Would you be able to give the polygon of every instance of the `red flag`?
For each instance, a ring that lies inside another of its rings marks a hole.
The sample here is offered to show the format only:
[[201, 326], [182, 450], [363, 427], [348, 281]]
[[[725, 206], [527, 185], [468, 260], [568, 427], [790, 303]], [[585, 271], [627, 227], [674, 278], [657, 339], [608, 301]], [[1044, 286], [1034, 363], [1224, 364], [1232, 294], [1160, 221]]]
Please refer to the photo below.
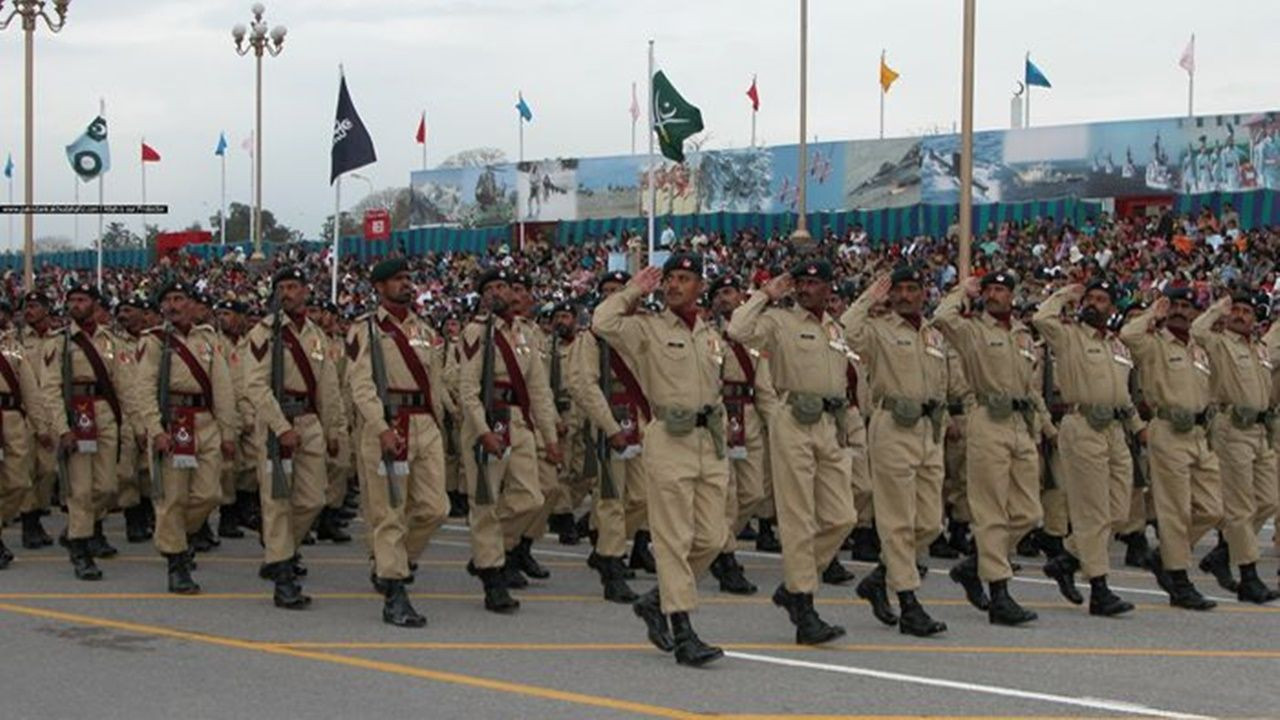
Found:
[[144, 142], [141, 145], [141, 158], [142, 162], [157, 162], [161, 160], [160, 154], [154, 149]]
[[756, 80], [755, 76], [753, 76], [752, 84], [745, 94], [749, 97], [752, 103], [753, 111], [758, 111], [759, 109], [760, 103]]
[[421, 115], [420, 123], [417, 129], [416, 136], [416, 140], [417, 144], [425, 144], [427, 131], [425, 121], [425, 111]]

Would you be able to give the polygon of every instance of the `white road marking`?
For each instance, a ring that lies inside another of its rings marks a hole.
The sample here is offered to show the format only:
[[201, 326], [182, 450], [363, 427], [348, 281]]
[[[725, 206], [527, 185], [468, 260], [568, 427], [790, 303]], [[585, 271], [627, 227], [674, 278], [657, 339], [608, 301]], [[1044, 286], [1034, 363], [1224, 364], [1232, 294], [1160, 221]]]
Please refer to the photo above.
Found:
[[735, 659], [806, 669], [832, 672], [948, 689], [1052, 703], [1105, 711], [1178, 720], [1212, 720], [1211, 716], [1207, 716], [1162, 710], [1138, 704], [1101, 698], [1077, 697], [1021, 690], [999, 686], [965, 682], [857, 667], [731, 651], [724, 654]]

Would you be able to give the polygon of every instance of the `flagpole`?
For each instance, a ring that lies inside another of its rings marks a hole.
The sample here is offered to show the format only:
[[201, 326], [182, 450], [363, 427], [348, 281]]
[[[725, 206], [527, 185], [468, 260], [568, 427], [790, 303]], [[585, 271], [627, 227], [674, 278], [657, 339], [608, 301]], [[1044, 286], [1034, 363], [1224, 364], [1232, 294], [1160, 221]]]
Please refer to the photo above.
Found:
[[631, 155], [636, 155], [636, 133], [638, 117], [635, 106], [636, 94], [635, 96], [636, 86], [633, 81], [632, 93], [633, 95], [633, 112], [631, 112], [632, 119], [631, 128]]
[[422, 126], [424, 130], [422, 146], [422, 170], [427, 170], [427, 153], [425, 117], [425, 108], [422, 115]]
[[655, 243], [655, 224], [656, 202], [654, 139], [654, 122], [656, 115], [653, 105], [654, 99], [653, 81], [654, 71], [654, 39], [649, 39], [648, 44], [648, 122], [647, 126], [648, 144], [648, 162], [647, 181], [650, 198], [647, 226], [648, 238], [648, 264], [652, 265], [654, 261]]
[[335, 179], [335, 209], [332, 236], [333, 247], [332, 255], [331, 290], [331, 301], [337, 303], [338, 271], [340, 256], [341, 221], [340, 199], [341, 193], [341, 174]]
[[961, 116], [960, 197], [959, 218], [960, 232], [957, 262], [958, 275], [962, 283], [970, 274], [970, 248], [972, 228], [973, 182], [973, 121], [974, 59], [976, 0], [965, 0], [963, 11], [962, 105]]
[[[1194, 117], [1193, 106], [1194, 78], [1194, 69], [1188, 72], [1189, 83], [1188, 84], [1188, 117]], [[1194, 68], [1194, 41], [1195, 36], [1193, 32], [1191, 37], [1192, 59], [1192, 67]]]
[[[753, 100], [752, 104], [751, 127], [751, 147], [755, 149], [756, 143], [756, 139], [757, 119], [758, 111], [756, 102]], [[757, 76], [753, 74], [752, 88], [756, 88]]]
[[[98, 220], [97, 265], [96, 271], [97, 277], [97, 287], [101, 291], [103, 284], [103, 245], [104, 237], [102, 208], [104, 204], [104, 180], [105, 172], [100, 170], [98, 174], [98, 203], [99, 207]], [[99, 116], [105, 119], [105, 99], [100, 97], [100, 109]]]
[[807, 245], [811, 239], [807, 226], [806, 210], [807, 206], [806, 190], [807, 180], [807, 141], [806, 137], [807, 119], [807, 38], [808, 0], [800, 0], [800, 95], [798, 165], [797, 188], [797, 224], [790, 238], [793, 245]]
[[[14, 227], [13, 214], [8, 215], [8, 251], [11, 255], [14, 251]], [[14, 183], [11, 169], [8, 179], [8, 202], [11, 206], [13, 202]]]
[[[1030, 120], [1031, 114], [1030, 110], [1031, 106], [1031, 82], [1025, 82], [1026, 88], [1026, 94], [1025, 115], [1024, 128], [1030, 127]], [[1024, 82], [1026, 79], [1027, 64], [1029, 63], [1029, 51], [1027, 51], [1024, 60]]]
[[[147, 160], [143, 158], [141, 164], [141, 199], [144, 206], [146, 205], [146, 170]], [[147, 217], [144, 211], [141, 216], [142, 222], [142, 229], [141, 236], [143, 240], [144, 248], [146, 243], [147, 227]], [[141, 145], [145, 146], [145, 137], [141, 137]]]
[[[884, 139], [884, 124], [885, 94], [884, 81], [880, 82], [881, 91], [879, 101], [879, 139]], [[882, 73], [885, 66], [886, 51], [882, 48], [880, 71]]]
[[[73, 173], [74, 202], [78, 205], [80, 201], [79, 185], [80, 181], [79, 176]], [[74, 221], [74, 237], [75, 245], [77, 245], [80, 238], [79, 218], [79, 214], [73, 215]]]
[[225, 226], [226, 220], [226, 148], [224, 147], [220, 157], [221, 175], [221, 184], [220, 207], [219, 217], [220, 237], [220, 245], [226, 246], [226, 230]]
[[[519, 112], [517, 116], [518, 122], [518, 151], [519, 155], [518, 170], [525, 173], [523, 166], [524, 160], [524, 144], [523, 137], [524, 117], [523, 112]], [[522, 253], [525, 246], [525, 213], [518, 206], [517, 213], [519, 218], [518, 233], [519, 248]], [[532, 177], [526, 171], [527, 183]], [[530, 186], [527, 191], [531, 194], [535, 189]]]

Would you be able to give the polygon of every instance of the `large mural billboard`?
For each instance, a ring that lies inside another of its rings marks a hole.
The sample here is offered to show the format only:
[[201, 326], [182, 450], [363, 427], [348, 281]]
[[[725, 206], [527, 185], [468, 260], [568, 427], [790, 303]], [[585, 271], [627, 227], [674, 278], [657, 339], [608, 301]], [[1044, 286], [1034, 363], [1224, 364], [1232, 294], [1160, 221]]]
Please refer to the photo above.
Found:
[[[986, 131], [975, 134], [973, 193], [976, 203], [1147, 195], [1280, 189], [1280, 112], [1159, 119]], [[643, 154], [606, 157], [531, 161], [478, 168], [444, 169], [413, 172], [410, 183], [425, 197], [432, 221], [474, 227], [494, 224], [631, 217], [648, 212], [649, 158]], [[813, 143], [806, 150], [806, 203], [809, 211], [871, 210], [924, 204], [953, 204], [959, 201], [959, 136], [953, 135]], [[798, 145], [692, 152], [683, 165], [658, 158], [652, 174], [659, 215], [734, 212], [778, 213], [797, 210], [799, 151]]]

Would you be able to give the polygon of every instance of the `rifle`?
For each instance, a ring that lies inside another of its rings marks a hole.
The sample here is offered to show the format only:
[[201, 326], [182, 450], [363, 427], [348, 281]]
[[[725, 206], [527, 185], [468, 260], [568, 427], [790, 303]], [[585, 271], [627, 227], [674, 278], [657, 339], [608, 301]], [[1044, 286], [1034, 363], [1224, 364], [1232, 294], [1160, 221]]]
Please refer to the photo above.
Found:
[[[171, 336], [173, 329], [171, 322], [165, 321], [162, 332], [162, 347], [159, 367], [157, 393], [157, 399], [161, 422], [161, 426], [164, 432], [168, 432], [171, 421], [170, 392], [170, 384], [172, 356]], [[153, 447], [151, 468], [152, 472], [152, 488], [153, 496], [161, 500], [164, 496], [164, 491], [162, 477], [162, 468], [163, 458], [161, 453]]]
[[[491, 410], [494, 381], [494, 345], [493, 338], [495, 317], [491, 311], [485, 322], [485, 341], [482, 358], [481, 401], [486, 417], [486, 422], [492, 430], [493, 416]], [[473, 448], [477, 473], [477, 481], [475, 502], [479, 505], [488, 505], [494, 503], [487, 475], [487, 454], [478, 438]]]
[[[1052, 352], [1046, 344], [1044, 351], [1044, 362], [1042, 370], [1042, 395], [1047, 406], [1052, 406], [1054, 398], [1053, 367], [1053, 357]], [[1054, 451], [1053, 443], [1042, 436], [1040, 443], [1040, 449], [1042, 457], [1042, 484], [1045, 490], [1058, 488], [1051, 468], [1051, 458]], [[1051, 412], [1050, 421], [1056, 421]]]
[[[608, 438], [603, 428], [597, 428], [594, 451], [596, 456], [600, 472], [601, 492], [601, 498], [611, 500], [619, 498], [616, 482], [613, 478]], [[610, 347], [603, 338], [597, 338], [598, 352], [598, 369], [599, 385], [607, 405], [610, 397], [611, 382], [610, 373], [611, 368]]]
[[[1136, 488], [1148, 488], [1148, 480], [1141, 466], [1141, 446], [1136, 434], [1125, 430], [1126, 443], [1131, 454], [1133, 483]], [[1141, 391], [1136, 370], [1131, 369], [1129, 374], [1128, 383], [1131, 399], [1134, 403], [1135, 410], [1144, 421], [1150, 421], [1150, 417], [1143, 414], [1140, 409], [1146, 406], [1140, 401]]]
[[[271, 311], [273, 315], [271, 341], [270, 390], [273, 398], [279, 403], [282, 395], [284, 367], [282, 336], [282, 310], [277, 296], [272, 298]], [[268, 428], [266, 443], [268, 458], [271, 464], [271, 498], [276, 499], [288, 498], [290, 494], [283, 462], [279, 439], [273, 431]]]
[[[69, 326], [64, 329], [63, 342], [61, 356], [61, 379], [64, 410], [68, 426], [73, 432], [76, 425], [76, 418], [72, 403], [72, 394], [73, 372], [69, 346], [70, 338], [73, 328]], [[61, 447], [55, 447], [56, 477], [60, 490], [60, 496], [65, 501], [70, 495], [71, 490], [67, 454]]]
[[[457, 456], [459, 453], [454, 435], [455, 420], [452, 413], [445, 410], [443, 413], [443, 420], [444, 444], [446, 455], [450, 457]], [[448, 363], [450, 344], [450, 339], [446, 332], [443, 335], [443, 361], [442, 366]]]
[[[387, 401], [387, 388], [385, 363], [375, 321], [376, 310], [366, 317], [373, 378], [377, 395], [383, 409], [384, 419], [390, 429], [394, 429], [395, 417]], [[398, 491], [394, 482], [394, 470], [395, 458], [393, 453], [383, 451], [381, 457], [383, 468], [387, 478], [389, 505], [396, 508], [400, 503]]]

